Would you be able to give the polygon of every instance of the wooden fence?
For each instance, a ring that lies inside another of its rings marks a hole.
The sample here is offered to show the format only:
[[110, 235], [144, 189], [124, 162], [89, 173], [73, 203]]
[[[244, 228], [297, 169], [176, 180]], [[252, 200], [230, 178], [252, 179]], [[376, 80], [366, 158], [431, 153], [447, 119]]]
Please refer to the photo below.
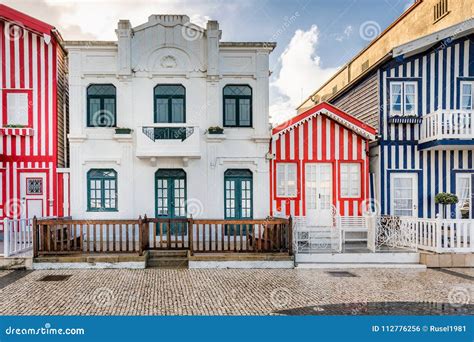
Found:
[[149, 218], [145, 217], [134, 220], [105, 220], [33, 219], [33, 252], [35, 257], [42, 255], [88, 254], [105, 253], [134, 253], [142, 255], [144, 251], [149, 249], [164, 250], [189, 250], [191, 254], [198, 253], [287, 253], [292, 254], [292, 219], [238, 220], [206, 220]]

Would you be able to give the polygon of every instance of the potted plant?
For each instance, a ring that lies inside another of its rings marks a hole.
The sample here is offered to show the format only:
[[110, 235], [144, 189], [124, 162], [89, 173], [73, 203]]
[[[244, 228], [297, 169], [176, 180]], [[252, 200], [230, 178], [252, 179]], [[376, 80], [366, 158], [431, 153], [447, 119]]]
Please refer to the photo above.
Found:
[[126, 128], [119, 127], [115, 128], [115, 133], [118, 134], [131, 134], [132, 130], [133, 129], [127, 128]]
[[443, 218], [447, 218], [446, 211], [446, 206], [456, 204], [458, 203], [458, 198], [455, 194], [447, 193], [441, 192], [443, 193], [438, 193], [435, 197], [435, 202], [436, 204], [440, 204], [442, 207], [442, 212]]
[[210, 134], [223, 134], [224, 130], [222, 127], [216, 126], [212, 126], [210, 127], [209, 127], [207, 131], [209, 135]]

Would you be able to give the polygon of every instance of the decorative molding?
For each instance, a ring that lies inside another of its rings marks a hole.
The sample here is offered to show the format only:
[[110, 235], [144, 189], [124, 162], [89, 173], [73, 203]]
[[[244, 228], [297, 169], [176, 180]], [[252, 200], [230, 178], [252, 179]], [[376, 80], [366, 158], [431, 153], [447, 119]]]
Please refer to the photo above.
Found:
[[177, 67], [177, 63], [176, 58], [170, 55], [168, 55], [161, 58], [161, 63], [160, 63], [163, 68], [175, 68]]

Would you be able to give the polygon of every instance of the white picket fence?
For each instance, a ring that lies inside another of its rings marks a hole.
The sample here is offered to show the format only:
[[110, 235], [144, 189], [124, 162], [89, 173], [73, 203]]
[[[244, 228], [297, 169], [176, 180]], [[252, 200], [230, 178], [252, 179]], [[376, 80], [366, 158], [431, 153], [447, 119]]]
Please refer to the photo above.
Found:
[[27, 252], [31, 250], [33, 246], [33, 240], [32, 223], [33, 219], [4, 219], [3, 222], [4, 237], [3, 246], [3, 257], [10, 257]]
[[408, 225], [411, 229], [415, 230], [418, 249], [430, 251], [438, 253], [455, 253], [474, 252], [474, 220], [466, 219], [437, 219], [415, 218], [401, 218], [402, 224]]

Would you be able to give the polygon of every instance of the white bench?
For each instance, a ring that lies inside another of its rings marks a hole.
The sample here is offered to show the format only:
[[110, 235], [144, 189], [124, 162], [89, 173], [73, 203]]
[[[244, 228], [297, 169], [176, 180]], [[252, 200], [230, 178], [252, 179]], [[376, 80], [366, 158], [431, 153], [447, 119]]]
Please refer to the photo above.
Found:
[[[340, 224], [342, 243], [346, 243], [346, 233], [368, 233], [367, 221], [365, 217], [361, 216], [341, 216], [340, 219]], [[366, 241], [366, 239], [351, 239], [350, 242], [362, 241]]]

